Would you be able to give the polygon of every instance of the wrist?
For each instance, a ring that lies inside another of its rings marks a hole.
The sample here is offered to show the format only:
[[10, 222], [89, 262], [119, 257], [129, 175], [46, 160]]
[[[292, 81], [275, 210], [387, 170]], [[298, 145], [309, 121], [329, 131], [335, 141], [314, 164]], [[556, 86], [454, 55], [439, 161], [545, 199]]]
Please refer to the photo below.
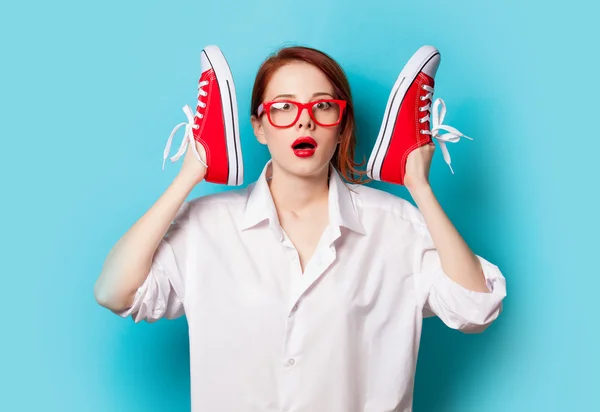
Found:
[[406, 185], [407, 190], [408, 190], [413, 197], [418, 196], [425, 193], [429, 193], [432, 192], [432, 189], [429, 183], [429, 182], [424, 181], [424, 182], [409, 184], [411, 185]]
[[180, 173], [174, 178], [173, 184], [180, 187], [185, 190], [189, 192], [201, 181], [204, 179], [202, 178], [200, 179], [196, 176], [191, 175], [182, 173]]

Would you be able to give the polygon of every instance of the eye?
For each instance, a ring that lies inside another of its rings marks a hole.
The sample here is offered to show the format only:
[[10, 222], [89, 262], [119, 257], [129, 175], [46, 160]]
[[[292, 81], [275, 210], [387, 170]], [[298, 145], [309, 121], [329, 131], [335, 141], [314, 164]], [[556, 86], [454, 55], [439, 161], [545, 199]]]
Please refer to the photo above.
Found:
[[272, 105], [272, 108], [278, 110], [286, 111], [291, 109], [292, 105], [290, 103], [286, 102], [277, 102]]
[[324, 110], [328, 109], [332, 106], [330, 102], [323, 101], [318, 103], [314, 106], [319, 110]]

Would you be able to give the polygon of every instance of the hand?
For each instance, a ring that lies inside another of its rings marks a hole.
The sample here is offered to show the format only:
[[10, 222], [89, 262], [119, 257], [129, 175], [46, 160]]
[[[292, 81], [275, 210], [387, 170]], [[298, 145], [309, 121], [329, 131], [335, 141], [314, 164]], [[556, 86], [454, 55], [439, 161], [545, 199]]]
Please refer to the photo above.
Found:
[[404, 186], [409, 190], [413, 190], [423, 186], [429, 186], [429, 178], [430, 166], [435, 149], [435, 145], [432, 141], [432, 143], [424, 145], [412, 151], [407, 157], [404, 180]]
[[[199, 162], [190, 146], [190, 142], [188, 145], [182, 166], [179, 172], [179, 176], [192, 181], [194, 185], [199, 184], [205, 177], [207, 169], [203, 164]], [[197, 141], [193, 140], [198, 152], [204, 163], [208, 164], [206, 160], [206, 153], [203, 145]]]

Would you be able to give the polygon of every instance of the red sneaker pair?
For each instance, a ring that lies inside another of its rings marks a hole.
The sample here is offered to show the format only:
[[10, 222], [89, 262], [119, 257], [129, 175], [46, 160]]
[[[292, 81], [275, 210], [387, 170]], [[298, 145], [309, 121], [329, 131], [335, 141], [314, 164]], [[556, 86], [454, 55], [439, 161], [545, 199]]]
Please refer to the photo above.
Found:
[[[432, 142], [432, 138], [438, 140], [445, 160], [453, 174], [450, 157], [446, 146], [447, 142], [454, 143], [459, 141], [461, 137], [473, 140], [452, 127], [442, 124], [446, 110], [444, 101], [438, 98], [432, 103], [432, 98], [434, 91], [434, 80], [440, 61], [440, 52], [432, 46], [423, 46], [414, 54], [402, 70], [395, 83], [387, 103], [383, 120], [376, 143], [371, 153], [367, 167], [367, 174], [371, 179], [403, 185], [407, 157], [414, 150], [424, 145]], [[442, 106], [441, 112], [437, 109]]]
[[[216, 46], [208, 46], [202, 50], [200, 62], [201, 74], [198, 84], [198, 91], [195, 115], [187, 104], [183, 109], [188, 121], [177, 125], [171, 133], [164, 151], [163, 162], [163, 169], [171, 147], [172, 140], [175, 134], [181, 127], [185, 126], [185, 134], [178, 152], [170, 158], [172, 162], [177, 161], [185, 152], [189, 144], [197, 159], [207, 167], [205, 180], [214, 183], [237, 186], [243, 184], [243, 163], [240, 144], [239, 127], [237, 103], [233, 78], [228, 64], [221, 50]], [[203, 162], [194, 143], [194, 139], [202, 144], [206, 152], [206, 163]]]

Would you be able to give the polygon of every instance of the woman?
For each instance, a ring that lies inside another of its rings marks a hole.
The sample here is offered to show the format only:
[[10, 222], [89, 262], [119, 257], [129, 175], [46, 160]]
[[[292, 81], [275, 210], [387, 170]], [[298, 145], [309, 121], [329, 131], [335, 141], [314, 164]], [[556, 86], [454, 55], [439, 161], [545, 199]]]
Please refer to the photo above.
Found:
[[[426, 143], [409, 154], [402, 180], [420, 209], [400, 198], [360, 184], [362, 174], [353, 161], [356, 142], [353, 105], [348, 82], [340, 66], [328, 56], [311, 48], [289, 47], [268, 58], [258, 71], [252, 96], [251, 121], [257, 140], [268, 147], [271, 157], [257, 181], [245, 188], [184, 201], [214, 165], [213, 181], [230, 184], [240, 182], [227, 174], [225, 141], [234, 128], [211, 121], [197, 113], [191, 129], [203, 136], [186, 155], [179, 175], [152, 208], [123, 236], [111, 251], [95, 288], [97, 302], [124, 317], [132, 315], [136, 322], [178, 317], [185, 313], [189, 325], [192, 402], [193, 411], [412, 411], [412, 391], [423, 316], [436, 315], [450, 327], [468, 332], [481, 332], [499, 315], [506, 282], [496, 266], [471, 252], [437, 202], [427, 180], [434, 147]], [[224, 97], [222, 93], [199, 106], [209, 112], [211, 103]], [[208, 139], [221, 139], [221, 150], [212, 150], [217, 143]], [[203, 85], [215, 78], [208, 69]]]

